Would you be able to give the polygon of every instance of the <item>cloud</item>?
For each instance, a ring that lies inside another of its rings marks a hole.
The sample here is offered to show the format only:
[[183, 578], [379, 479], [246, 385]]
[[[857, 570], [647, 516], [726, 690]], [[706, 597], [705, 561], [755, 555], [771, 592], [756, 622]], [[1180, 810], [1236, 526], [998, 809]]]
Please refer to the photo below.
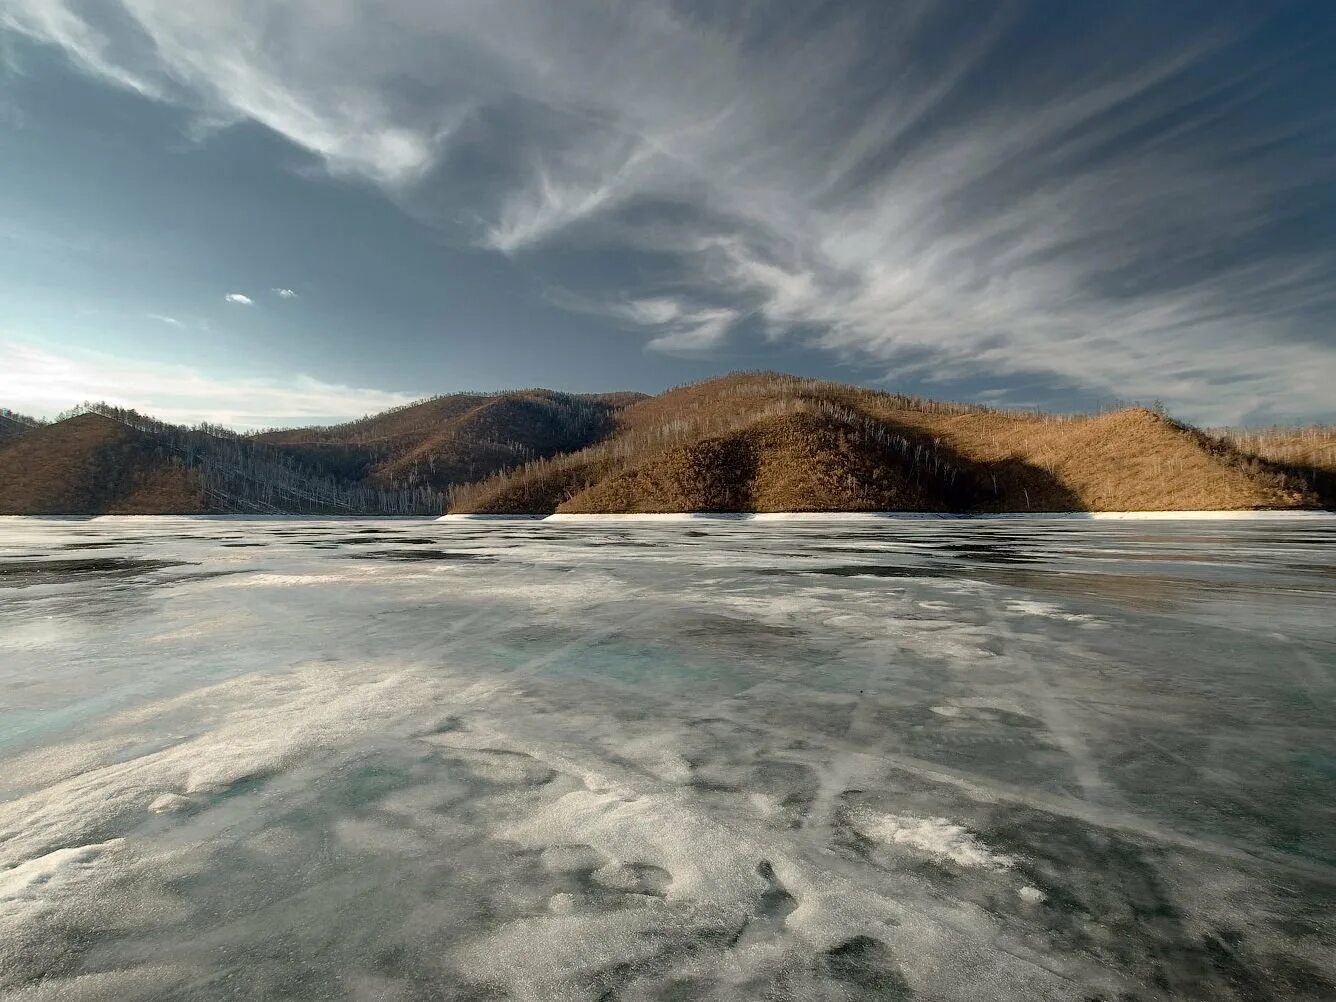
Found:
[[648, 347], [671, 353], [694, 353], [708, 349], [723, 341], [729, 330], [742, 316], [740, 311], [725, 307], [699, 307], [670, 296], [659, 296], [603, 306], [602, 312], [654, 332]]
[[539, 272], [571, 250], [598, 250], [626, 265], [562, 280], [662, 350], [710, 350], [741, 326], [916, 378], [1037, 379], [1106, 396], [1158, 398], [1197, 420], [1328, 412], [1335, 373], [1336, 260], [1314, 221], [1332, 196], [1333, 172], [1310, 95], [1321, 88], [1321, 45], [1285, 50], [1286, 31], [1263, 12], [1132, 3], [1072, 19], [1060, 3], [1003, 3], [965, 19], [953, 3], [687, 6], [654, 2], [402, 0], [369, 11], [355, 3], [294, 0], [277, 12], [261, 0], [203, 6], [167, 0], [11, 0], [0, 24], [63, 47], [86, 71], [214, 121], [255, 120], [309, 151], [336, 173], [364, 176], [417, 216]]
[[298, 294], [293, 290], [289, 288], [273, 288], [271, 291], [280, 298], [285, 299], [293, 299], [298, 298]]
[[205, 421], [238, 429], [248, 429], [339, 421], [410, 403], [417, 398], [407, 393], [343, 386], [300, 375], [280, 380], [241, 376], [229, 378], [207, 376], [190, 368], [88, 351], [54, 350], [31, 342], [0, 336], [0, 352], [7, 361], [0, 382], [0, 397], [12, 410], [50, 417], [85, 400], [101, 400], [143, 411], [168, 421], [190, 424]]
[[240, 293], [227, 293], [224, 298], [226, 302], [233, 304], [247, 306], [253, 305], [254, 301], [247, 295]]
[[186, 325], [179, 319], [166, 315], [149, 313], [146, 318], [178, 328], [182, 328]]
[[[411, 128], [389, 121], [391, 109], [357, 78], [342, 86], [328, 69], [305, 64], [308, 57], [348, 58], [349, 30], [361, 30], [345, 4], [302, 3], [285, 15], [253, 0], [229, 5], [182, 5], [170, 0], [127, 0], [91, 5], [65, 0], [19, 0], [0, 12], [0, 25], [61, 46], [86, 70], [150, 98], [193, 106], [212, 126], [253, 119], [322, 157], [332, 169], [363, 174], [388, 185], [409, 179], [432, 159], [433, 129]], [[295, 62], [282, 50], [292, 45]], [[355, 68], [360, 61], [353, 57], [345, 68]]]

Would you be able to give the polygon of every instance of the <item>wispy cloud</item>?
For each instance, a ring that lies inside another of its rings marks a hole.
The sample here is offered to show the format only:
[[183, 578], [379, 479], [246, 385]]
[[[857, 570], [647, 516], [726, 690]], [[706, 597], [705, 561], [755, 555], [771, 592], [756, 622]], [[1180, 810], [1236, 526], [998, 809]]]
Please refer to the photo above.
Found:
[[177, 318], [168, 315], [149, 313], [146, 318], [168, 325], [179, 328], [185, 327], [184, 322]]
[[639, 328], [653, 332], [649, 347], [667, 352], [696, 353], [718, 345], [743, 314], [734, 308], [700, 306], [673, 296], [662, 295], [594, 307], [607, 315], [625, 321]]
[[254, 120], [323, 157], [332, 169], [364, 174], [389, 185], [410, 179], [432, 160], [433, 129], [394, 123], [391, 107], [357, 80], [344, 89], [332, 75], [317, 83], [325, 69], [309, 75], [282, 51], [290, 44], [331, 59], [351, 40], [342, 31], [373, 27], [373, 20], [359, 27], [350, 11], [335, 12], [325, 3], [302, 3], [279, 14], [252, 2], [235, 5], [183, 5], [167, 0], [125, 0], [90, 6], [65, 0], [20, 0], [0, 10], [0, 25], [62, 46], [86, 69], [147, 97], [195, 106], [214, 128], [229, 121]]
[[59, 350], [11, 337], [0, 337], [0, 351], [7, 362], [0, 376], [0, 404], [20, 412], [50, 417], [85, 400], [99, 400], [144, 411], [169, 421], [191, 424], [203, 421], [241, 429], [320, 423], [347, 419], [409, 403], [415, 398], [411, 394], [330, 384], [304, 375], [279, 380], [240, 376], [230, 378], [207, 376], [194, 369], [96, 352]]
[[274, 288], [270, 290], [281, 299], [293, 299], [298, 298], [297, 292], [289, 288]]
[[250, 306], [254, 303], [253, 299], [243, 293], [227, 293], [224, 298], [226, 302], [237, 305]]
[[1326, 129], [1311, 98], [1324, 47], [1284, 50], [1266, 12], [1113, 4], [1078, 20], [1057, 15], [1065, 5], [1016, 2], [964, 19], [954, 3], [733, 5], [725, 11], [652, 2], [401, 0], [369, 10], [318, 0], [294, 0], [277, 13], [256, 2], [199, 6], [159, 0], [11, 0], [0, 23], [63, 47], [88, 71], [156, 99], [180, 102], [213, 121], [254, 119], [322, 158], [333, 172], [363, 174], [416, 214], [538, 270], [570, 248], [619, 251], [637, 266], [588, 274], [570, 290], [665, 350], [709, 351], [742, 325], [917, 377], [1037, 377], [1111, 396], [1157, 398], [1199, 420], [1329, 412], [1336, 375], [1336, 258], [1311, 221], [1331, 196], [1335, 167], [1312, 138]]

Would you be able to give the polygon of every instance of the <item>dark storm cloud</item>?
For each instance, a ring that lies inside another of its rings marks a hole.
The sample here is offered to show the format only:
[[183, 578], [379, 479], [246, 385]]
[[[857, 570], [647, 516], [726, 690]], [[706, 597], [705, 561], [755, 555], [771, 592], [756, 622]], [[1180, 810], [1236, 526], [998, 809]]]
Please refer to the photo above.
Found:
[[[1291, 5], [1272, 17], [1256, 6], [1220, 4], [732, 4], [479, 2], [308, 0], [195, 4], [164, 0], [93, 4], [61, 0], [15, 0], [0, 17], [12, 29], [61, 46], [88, 71], [157, 99], [190, 106], [206, 122], [255, 120], [315, 154], [334, 172], [363, 176], [454, 239], [492, 249], [556, 286], [552, 299], [639, 330], [660, 350], [706, 352], [749, 330], [920, 380], [1050, 376], [1053, 386], [1165, 400], [1189, 416], [1213, 422], [1266, 414], [1317, 415], [1329, 409], [1336, 371], [1331, 118], [1332, 73], [1322, 62], [1336, 36], [1323, 5]], [[570, 259], [599, 250], [640, 260], [639, 268], [570, 268]]]

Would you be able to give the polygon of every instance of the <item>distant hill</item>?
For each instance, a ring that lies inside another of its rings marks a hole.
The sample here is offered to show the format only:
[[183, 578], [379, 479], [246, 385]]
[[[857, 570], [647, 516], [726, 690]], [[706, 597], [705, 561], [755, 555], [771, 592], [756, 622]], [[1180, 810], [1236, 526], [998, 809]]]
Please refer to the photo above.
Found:
[[269, 514], [282, 513], [331, 514], [434, 514], [441, 510], [440, 494], [425, 487], [415, 490], [386, 489], [361, 479], [331, 475], [274, 446], [218, 428], [189, 429], [161, 422], [135, 412], [103, 405], [86, 405], [67, 418], [0, 441], [0, 514], [186, 514], [209, 513]]
[[255, 440], [280, 447], [318, 469], [366, 479], [389, 488], [412, 489], [424, 486], [439, 492], [457, 484], [475, 481], [526, 462], [577, 450], [604, 439], [615, 430], [615, 413], [630, 403], [644, 398], [643, 394], [624, 393], [573, 395], [540, 388], [490, 394], [461, 393], [438, 397], [337, 426], [292, 429], [262, 433]]
[[41, 426], [44, 422], [9, 410], [4, 408], [0, 408], [0, 440], [22, 434]]
[[1336, 429], [1218, 430], [1211, 435], [1139, 406], [1097, 415], [1066, 416], [937, 402], [840, 384], [766, 373], [743, 373], [674, 389], [654, 397], [629, 393], [575, 395], [540, 389], [441, 396], [344, 424], [239, 435], [217, 427], [182, 428], [107, 405], [86, 405], [69, 419], [45, 425], [15, 416], [0, 412], [0, 513], [194, 512], [368, 514], [732, 511], [1028, 511], [1310, 508], [1336, 505]]
[[186, 469], [172, 464], [166, 451], [148, 435], [96, 413], [87, 413], [0, 441], [0, 514], [141, 513], [200, 513], [206, 511], [201, 484]]

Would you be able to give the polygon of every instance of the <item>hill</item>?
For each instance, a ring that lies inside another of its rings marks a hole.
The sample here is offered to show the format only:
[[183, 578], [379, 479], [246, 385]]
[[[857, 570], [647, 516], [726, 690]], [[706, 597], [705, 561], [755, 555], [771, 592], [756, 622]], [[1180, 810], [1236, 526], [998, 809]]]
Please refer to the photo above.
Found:
[[1322, 499], [1311, 483], [1293, 466], [1247, 452], [1145, 408], [1130, 408], [1102, 415], [1070, 417], [937, 402], [839, 384], [761, 373], [737, 375], [677, 389], [623, 409], [612, 437], [583, 450], [524, 466], [450, 492], [451, 512], [748, 510], [767, 511], [874, 510], [1034, 511], [1235, 509], [1317, 507]]
[[170, 464], [168, 455], [150, 436], [99, 414], [88, 413], [0, 441], [0, 514], [199, 513], [206, 511], [201, 483], [184, 468]]
[[130, 410], [95, 404], [79, 407], [70, 417], [0, 441], [0, 514], [276, 514], [434, 514], [440, 511], [440, 496], [431, 490], [387, 490], [360, 480], [327, 475], [275, 447], [219, 428], [185, 428], [161, 422]]
[[332, 475], [359, 478], [390, 489], [428, 489], [441, 492], [456, 484], [472, 482], [532, 460], [581, 449], [608, 436], [615, 428], [615, 413], [645, 396], [632, 393], [574, 395], [539, 388], [490, 394], [464, 393], [441, 396], [341, 425], [268, 431], [255, 436], [256, 440], [279, 448], [315, 468]]
[[1324, 507], [1336, 510], [1336, 425], [1314, 425], [1306, 427], [1230, 428], [1212, 430], [1213, 434], [1236, 451], [1260, 462], [1281, 467], [1301, 478], [1318, 497]]
[[1199, 431], [1156, 411], [1135, 407], [1094, 415], [1057, 415], [939, 402], [835, 383], [766, 373], [744, 373], [677, 388], [653, 397], [636, 394], [571, 395], [543, 389], [446, 395], [336, 426], [288, 429], [243, 435], [212, 427], [183, 428], [108, 405], [84, 405], [72, 418], [44, 426], [20, 420], [0, 442], [0, 511], [7, 513], [186, 512], [369, 514], [734, 511], [846, 511], [895, 510], [972, 512], [1314, 508], [1336, 504], [1336, 435], [1331, 428]]
[[0, 440], [20, 435], [41, 426], [44, 423], [36, 419], [9, 410], [4, 408], [0, 408]]

